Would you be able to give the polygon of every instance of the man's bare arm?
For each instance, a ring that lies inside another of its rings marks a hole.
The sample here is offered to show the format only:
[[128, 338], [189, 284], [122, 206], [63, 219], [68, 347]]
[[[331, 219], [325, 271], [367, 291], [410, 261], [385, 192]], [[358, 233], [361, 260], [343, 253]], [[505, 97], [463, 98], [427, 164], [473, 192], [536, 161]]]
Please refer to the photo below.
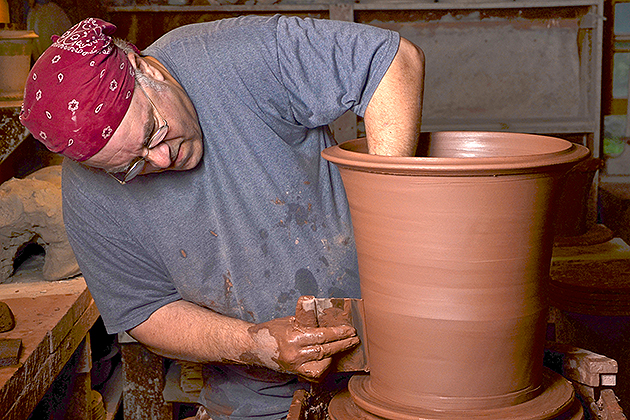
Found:
[[424, 83], [424, 53], [408, 40], [401, 38], [398, 52], [371, 99], [366, 110], [364, 117], [369, 154], [373, 154], [393, 156], [414, 156], [420, 132]]
[[293, 373], [309, 378], [316, 378], [322, 375], [330, 363], [330, 357], [334, 354], [351, 348], [358, 344], [359, 340], [354, 329], [348, 326], [342, 326], [326, 328], [305, 327], [297, 323], [294, 317], [279, 318], [260, 324], [254, 324], [225, 316], [187, 301], [180, 300], [164, 306], [152, 314], [148, 320], [129, 331], [134, 338], [156, 353], [169, 358], [206, 363], [231, 363], [261, 366], [282, 372]]

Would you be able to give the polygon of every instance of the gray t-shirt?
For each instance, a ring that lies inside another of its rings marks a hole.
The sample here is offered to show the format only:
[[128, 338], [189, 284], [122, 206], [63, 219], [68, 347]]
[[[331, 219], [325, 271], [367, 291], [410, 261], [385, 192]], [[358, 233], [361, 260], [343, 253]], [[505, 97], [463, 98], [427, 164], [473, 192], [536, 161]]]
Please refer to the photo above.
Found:
[[[103, 172], [69, 161], [64, 162], [63, 181], [64, 217], [69, 237], [83, 273], [110, 334], [128, 330], [145, 321], [157, 308], [182, 298], [226, 315], [257, 323], [293, 314], [299, 295], [326, 297], [359, 297], [358, 268], [349, 211], [341, 178], [336, 168], [320, 157], [320, 151], [334, 143], [327, 125], [349, 109], [362, 116], [371, 97], [398, 49], [399, 34], [365, 25], [336, 21], [277, 16], [269, 17], [242, 17], [181, 27], [167, 33], [143, 52], [158, 59], [185, 89], [196, 108], [204, 137], [204, 157], [195, 170], [140, 176], [123, 186]], [[238, 392], [230, 388], [230, 404], [243, 408], [229, 416], [215, 414], [215, 418], [275, 418], [290, 405], [290, 392], [274, 391], [277, 402], [257, 402], [248, 395], [249, 409], [234, 401]]]

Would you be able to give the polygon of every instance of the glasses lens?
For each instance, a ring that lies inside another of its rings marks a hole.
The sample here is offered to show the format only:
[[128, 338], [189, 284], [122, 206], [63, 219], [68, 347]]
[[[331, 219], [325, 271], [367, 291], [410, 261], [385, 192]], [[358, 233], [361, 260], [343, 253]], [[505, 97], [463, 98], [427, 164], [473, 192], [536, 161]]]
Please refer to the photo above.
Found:
[[131, 166], [131, 167], [127, 172], [124, 177], [124, 183], [131, 181], [134, 178], [141, 172], [144, 167], [145, 163], [144, 159], [140, 158]]
[[168, 125], [165, 120], [165, 124], [166, 125], [160, 126], [151, 139], [148, 145], [148, 148], [151, 149], [155, 147], [163, 141], [167, 134], [168, 130]]

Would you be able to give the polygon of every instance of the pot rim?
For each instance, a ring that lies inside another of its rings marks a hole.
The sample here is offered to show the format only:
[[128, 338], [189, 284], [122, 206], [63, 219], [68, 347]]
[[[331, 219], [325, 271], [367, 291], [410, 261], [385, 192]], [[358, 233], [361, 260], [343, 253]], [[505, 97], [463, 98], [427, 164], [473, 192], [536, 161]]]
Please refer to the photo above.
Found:
[[509, 142], [514, 145], [518, 145], [513, 154], [505, 156], [459, 157], [397, 157], [367, 154], [366, 138], [360, 138], [352, 140], [324, 149], [321, 154], [323, 158], [341, 167], [354, 170], [396, 175], [485, 176], [493, 176], [568, 170], [570, 166], [589, 157], [591, 151], [586, 147], [555, 137], [530, 134], [505, 132], [457, 131], [446, 131], [427, 134], [431, 140], [443, 141], [468, 142], [472, 147], [471, 152], [475, 152], [474, 147], [479, 141], [504, 146]]

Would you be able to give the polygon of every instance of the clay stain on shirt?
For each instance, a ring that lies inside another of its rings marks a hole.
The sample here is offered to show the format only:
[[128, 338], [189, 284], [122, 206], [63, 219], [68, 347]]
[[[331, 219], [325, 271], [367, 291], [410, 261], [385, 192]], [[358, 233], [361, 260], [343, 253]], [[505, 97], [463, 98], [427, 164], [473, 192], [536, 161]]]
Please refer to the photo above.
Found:
[[232, 290], [233, 284], [231, 280], [231, 275], [229, 270], [227, 273], [223, 275], [224, 283], [225, 308], [229, 311], [232, 306], [231, 304], [232, 300]]
[[295, 277], [295, 287], [301, 295], [311, 295], [316, 296], [318, 295], [319, 287], [317, 282], [313, 274], [309, 270], [302, 268], [296, 272]]
[[308, 210], [303, 206], [299, 204], [295, 203], [287, 203], [287, 212], [286, 219], [288, 224], [293, 220], [296, 224], [300, 226], [304, 225], [308, 223]]

